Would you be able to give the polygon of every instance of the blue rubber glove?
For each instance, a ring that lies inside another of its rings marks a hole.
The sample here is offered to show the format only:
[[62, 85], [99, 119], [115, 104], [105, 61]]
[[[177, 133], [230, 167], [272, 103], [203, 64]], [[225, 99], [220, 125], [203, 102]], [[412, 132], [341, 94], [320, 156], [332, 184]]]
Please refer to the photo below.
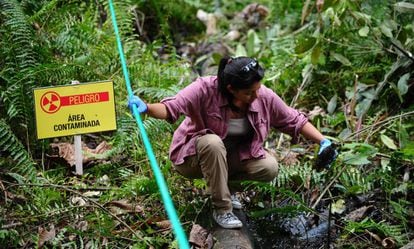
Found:
[[133, 97], [128, 100], [128, 107], [130, 108], [131, 112], [133, 111], [132, 106], [135, 105], [137, 106], [137, 109], [139, 113], [146, 113], [148, 111], [148, 107], [146, 103], [139, 98], [138, 96], [134, 95]]
[[320, 143], [320, 146], [318, 154], [319, 155], [321, 154], [323, 150], [324, 150], [333, 144], [332, 143], [329, 139], [324, 138]]
[[336, 150], [335, 145], [333, 145], [331, 141], [325, 138], [320, 143], [320, 148], [318, 153], [318, 157], [316, 161], [316, 164], [317, 168], [330, 168], [331, 164], [335, 161], [337, 156], [338, 156], [338, 151]]

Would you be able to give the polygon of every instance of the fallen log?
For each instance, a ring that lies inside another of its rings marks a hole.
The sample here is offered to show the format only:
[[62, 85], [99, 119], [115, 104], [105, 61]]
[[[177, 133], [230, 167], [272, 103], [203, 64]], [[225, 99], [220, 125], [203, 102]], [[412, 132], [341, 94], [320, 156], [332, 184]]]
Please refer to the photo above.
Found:
[[216, 242], [215, 243], [213, 249], [252, 249], [254, 248], [247, 225], [246, 221], [246, 217], [243, 211], [234, 211], [235, 215], [237, 215], [242, 222], [243, 223], [243, 227], [239, 229], [225, 229], [217, 225], [217, 224], [213, 227], [212, 232], [214, 238]]

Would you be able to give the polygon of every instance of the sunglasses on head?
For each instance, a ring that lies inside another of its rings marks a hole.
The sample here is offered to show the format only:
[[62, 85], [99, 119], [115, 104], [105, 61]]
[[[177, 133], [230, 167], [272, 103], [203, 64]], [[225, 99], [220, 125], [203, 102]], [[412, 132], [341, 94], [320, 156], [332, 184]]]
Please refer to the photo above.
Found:
[[241, 72], [246, 73], [250, 72], [252, 70], [256, 70], [258, 65], [257, 61], [255, 60], [253, 60], [241, 68]]

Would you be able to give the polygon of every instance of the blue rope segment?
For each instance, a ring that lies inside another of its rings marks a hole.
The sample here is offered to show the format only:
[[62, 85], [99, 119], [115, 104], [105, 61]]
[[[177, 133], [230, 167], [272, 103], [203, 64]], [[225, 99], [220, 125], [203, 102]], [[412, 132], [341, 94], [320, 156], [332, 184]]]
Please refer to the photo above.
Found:
[[[140, 114], [137, 109], [136, 105], [133, 105], [132, 110], [141, 134], [142, 138], [150, 163], [153, 172], [168, 216], [175, 234], [180, 249], [189, 249], [189, 244], [185, 233], [182, 227], [178, 217], [171, 198], [169, 192], [167, 185], [160, 169], [157, 162], [150, 142], [141, 118]], [[123, 51], [121, 40], [116, 19], [115, 12], [112, 0], [109, 0], [109, 5], [115, 34], [123, 71], [129, 98], [133, 97], [133, 92], [131, 86], [127, 65]]]

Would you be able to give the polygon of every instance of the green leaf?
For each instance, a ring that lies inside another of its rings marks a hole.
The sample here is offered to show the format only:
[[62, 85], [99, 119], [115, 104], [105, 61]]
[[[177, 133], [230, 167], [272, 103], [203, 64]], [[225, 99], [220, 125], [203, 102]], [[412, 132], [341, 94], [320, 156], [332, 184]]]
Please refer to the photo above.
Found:
[[296, 42], [295, 53], [297, 54], [301, 54], [311, 49], [315, 44], [316, 43], [316, 39], [312, 37], [301, 37], [303, 38], [299, 38]]
[[400, 148], [405, 148], [406, 145], [409, 144], [410, 140], [409, 134], [408, 134], [407, 130], [404, 125], [400, 123], [398, 129], [399, 127], [398, 137], [399, 135], [399, 142]]
[[371, 162], [369, 161], [367, 156], [359, 153], [356, 154], [349, 152], [345, 154], [344, 155], [344, 163], [351, 165], [361, 165], [370, 164]]
[[247, 49], [247, 55], [251, 57], [255, 56], [260, 50], [260, 45], [261, 41], [257, 34], [254, 30], [250, 29], [248, 32], [247, 37], [247, 45], [246, 43]]
[[392, 139], [384, 134], [381, 134], [380, 137], [382, 142], [390, 149], [397, 150], [397, 147]]
[[405, 157], [413, 159], [414, 157], [414, 142], [408, 142], [405, 147], [402, 151]]
[[344, 163], [352, 165], [363, 165], [371, 163], [368, 159], [368, 157], [373, 156], [375, 156], [378, 151], [374, 146], [364, 143], [352, 143], [348, 144], [345, 144], [341, 147], [344, 149], [349, 149], [351, 150], [342, 153]]
[[319, 63], [319, 59], [321, 54], [321, 47], [318, 43], [312, 50], [311, 59], [312, 64], [315, 65]]
[[348, 138], [350, 138], [348, 137], [352, 134], [352, 130], [348, 128], [346, 128], [342, 130], [338, 136], [339, 139], [344, 140]]
[[364, 27], [360, 29], [359, 28], [358, 34], [362, 37], [367, 37], [368, 34], [370, 30], [368, 26], [366, 26]]
[[356, 11], [351, 11], [351, 12], [353, 15], [354, 16], [359, 20], [357, 21], [361, 21], [361, 20], [366, 24], [370, 24], [371, 22], [372, 17], [369, 15], [368, 14]]
[[414, 13], [414, 5], [413, 3], [405, 2], [399, 2], [394, 5], [396, 11], [403, 13], [405, 13], [409, 12]]
[[381, 32], [386, 36], [390, 38], [393, 38], [392, 29], [390, 28], [385, 24], [381, 24], [380, 27]]
[[337, 104], [337, 95], [335, 94], [331, 99], [328, 104], [327, 110], [329, 114], [331, 114], [335, 111]]
[[247, 52], [245, 48], [242, 44], [238, 43], [240, 44], [237, 45], [236, 52], [235, 56], [237, 57], [242, 56], [247, 56]]
[[333, 52], [331, 52], [331, 56], [337, 61], [338, 61], [344, 65], [347, 66], [351, 66], [351, 62], [344, 56], [340, 54]]
[[26, 178], [23, 176], [19, 174], [10, 172], [11, 173], [7, 173], [7, 175], [11, 176], [13, 178], [20, 184], [24, 184], [26, 182]]
[[331, 209], [331, 213], [336, 214], [334, 213], [338, 214], [341, 214], [346, 210], [345, 201], [346, 200], [340, 199], [336, 201], [336, 202], [332, 204]]
[[410, 73], [408, 73], [404, 74], [399, 80], [398, 83], [397, 87], [398, 86], [399, 93], [402, 95], [406, 94], [408, 91], [408, 87], [409, 89], [407, 82], [410, 77]]
[[386, 158], [381, 158], [380, 164], [382, 168], [382, 171], [385, 172], [390, 170], [389, 163], [390, 165], [390, 159]]
[[369, 98], [365, 98], [357, 104], [355, 110], [356, 108], [356, 114], [358, 118], [360, 118], [368, 111], [371, 106], [371, 99]]
[[377, 152], [377, 148], [369, 144], [365, 143], [351, 143], [347, 144], [344, 144], [343, 147], [345, 149], [349, 149], [357, 151], [363, 153], [374, 154]]

